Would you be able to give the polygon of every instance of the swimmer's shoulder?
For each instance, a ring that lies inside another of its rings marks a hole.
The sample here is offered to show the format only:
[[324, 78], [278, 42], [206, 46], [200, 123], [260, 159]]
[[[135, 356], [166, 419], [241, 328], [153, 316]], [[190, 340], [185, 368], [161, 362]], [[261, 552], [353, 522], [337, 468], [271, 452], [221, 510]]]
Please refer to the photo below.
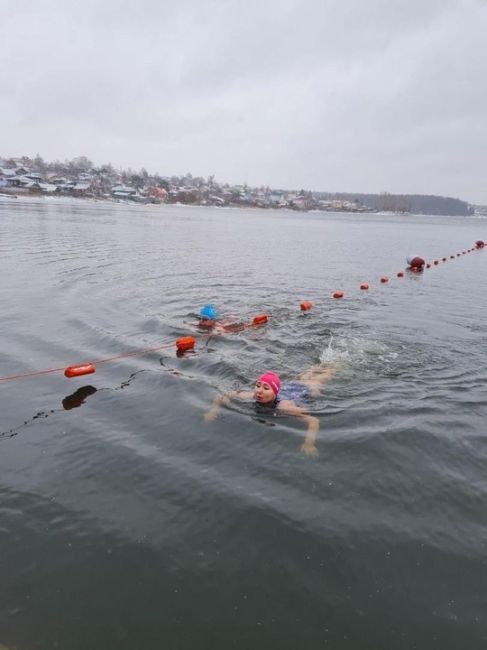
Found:
[[282, 399], [278, 401], [277, 406], [279, 408], [287, 408], [291, 406], [295, 406], [295, 402], [293, 400], [289, 399]]
[[279, 401], [276, 407], [276, 409], [286, 414], [293, 415], [300, 415], [305, 413], [305, 409], [299, 406], [292, 400], [286, 399]]
[[241, 331], [245, 328], [245, 324], [236, 323], [227, 321], [221, 322], [216, 322], [214, 330], [219, 334], [228, 333], [232, 333]]
[[288, 399], [284, 399], [279, 401], [276, 407], [277, 409], [282, 410], [287, 410], [297, 408], [297, 407], [296, 403], [292, 400]]

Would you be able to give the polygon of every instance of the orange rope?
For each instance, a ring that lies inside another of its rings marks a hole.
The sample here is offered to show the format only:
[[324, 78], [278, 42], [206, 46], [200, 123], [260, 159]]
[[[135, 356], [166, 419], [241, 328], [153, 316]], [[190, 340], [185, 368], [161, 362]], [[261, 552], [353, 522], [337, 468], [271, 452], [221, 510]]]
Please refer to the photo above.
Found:
[[[114, 360], [132, 356], [141, 355], [160, 350], [174, 346], [174, 342], [171, 342], [158, 347], [143, 349], [122, 354], [89, 362], [87, 363], [96, 365]], [[10, 376], [0, 377], [0, 381], [14, 380], [16, 379], [32, 377], [57, 372], [64, 371], [66, 367], [64, 367], [33, 371]], [[79, 365], [86, 365], [84, 364], [76, 364]]]
[[29, 372], [10, 376], [0, 377], [0, 381], [15, 380], [15, 379], [24, 378], [61, 371], [65, 371], [65, 367], [60, 368], [55, 368], [44, 370]]
[[[132, 356], [141, 355], [175, 346], [173, 342], [157, 347], [144, 349], [118, 355], [102, 359], [95, 361], [87, 362], [96, 365], [114, 360], [128, 357]], [[78, 365], [84, 365], [83, 363]]]

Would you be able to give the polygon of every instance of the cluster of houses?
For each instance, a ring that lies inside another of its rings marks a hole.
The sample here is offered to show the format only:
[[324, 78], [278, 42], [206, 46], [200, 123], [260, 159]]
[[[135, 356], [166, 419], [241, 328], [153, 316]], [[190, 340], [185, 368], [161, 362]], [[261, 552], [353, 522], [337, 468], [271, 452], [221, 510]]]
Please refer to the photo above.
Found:
[[475, 205], [473, 206], [474, 212], [474, 214], [480, 216], [487, 216], [487, 205]]
[[[370, 210], [358, 202], [335, 200], [321, 200], [308, 191], [292, 192], [272, 189], [268, 187], [252, 188], [246, 185], [218, 184], [211, 176], [207, 179], [189, 174], [182, 177], [150, 175], [143, 169], [140, 173], [117, 171], [109, 164], [96, 169], [86, 158], [76, 159], [70, 163], [45, 164], [40, 158], [32, 159], [24, 157], [0, 160], [0, 194], [17, 195], [40, 195], [61, 196], [141, 203], [179, 203], [220, 206], [246, 206], [266, 208], [289, 208], [297, 210], [318, 210], [365, 212]], [[77, 160], [85, 163], [76, 165]]]

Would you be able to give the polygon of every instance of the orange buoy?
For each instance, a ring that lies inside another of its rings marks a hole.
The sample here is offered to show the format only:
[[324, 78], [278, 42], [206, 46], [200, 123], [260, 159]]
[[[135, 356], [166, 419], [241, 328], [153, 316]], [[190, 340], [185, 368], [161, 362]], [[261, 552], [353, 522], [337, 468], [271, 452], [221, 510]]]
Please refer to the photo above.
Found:
[[475, 244], [477, 249], [479, 249], [484, 248], [485, 244], [485, 242], [481, 240], [477, 240]]
[[195, 340], [194, 338], [190, 336], [185, 336], [187, 337], [182, 337], [176, 340], [176, 346], [178, 351], [182, 352], [194, 349], [195, 344]]
[[64, 373], [65, 377], [70, 378], [76, 377], [93, 373], [97, 370], [94, 364], [86, 364], [84, 365], [74, 366], [70, 366], [65, 369]]
[[442, 259], [443, 262], [446, 262], [447, 260], [446, 256], [445, 258], [444, 256]]
[[266, 314], [259, 314], [254, 317], [252, 323], [254, 325], [259, 325], [264, 324], [268, 322], [268, 318]]
[[385, 276], [384, 276], [380, 278], [380, 282], [383, 283], [387, 283], [389, 280], [389, 278]]
[[454, 255], [450, 255], [450, 259], [454, 259], [456, 257]]
[[367, 283], [363, 283], [360, 285], [360, 289], [363, 290], [367, 290], [369, 289], [369, 285]]
[[438, 265], [439, 263], [439, 261], [438, 260], [434, 260], [434, 265]]
[[344, 294], [342, 291], [335, 291], [332, 295], [332, 297], [336, 299], [340, 299], [343, 298]]
[[311, 309], [312, 307], [312, 302], [308, 301], [304, 301], [300, 303], [300, 307], [301, 311], [306, 311]]
[[429, 263], [427, 263], [426, 266], [426, 268], [429, 268], [427, 269], [431, 268], [431, 264]]
[[[400, 278], [404, 277], [404, 272], [400, 271], [401, 272], [397, 272], [397, 277]], [[411, 267], [411, 269], [413, 269], [416, 267]]]

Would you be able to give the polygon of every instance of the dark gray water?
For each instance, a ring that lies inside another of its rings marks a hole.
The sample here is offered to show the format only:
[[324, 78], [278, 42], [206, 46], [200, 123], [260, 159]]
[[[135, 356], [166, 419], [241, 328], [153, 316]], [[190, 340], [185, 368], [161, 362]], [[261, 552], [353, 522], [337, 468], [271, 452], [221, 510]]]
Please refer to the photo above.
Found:
[[[486, 494], [487, 338], [487, 250], [469, 253], [419, 274], [396, 279], [410, 253], [431, 259], [461, 252], [487, 236], [487, 221], [473, 218], [326, 215], [156, 206], [144, 207], [88, 203], [26, 202], [0, 201], [0, 258], [2, 323], [0, 376], [70, 365], [161, 345], [191, 333], [200, 306], [213, 301], [224, 315], [246, 321], [262, 311], [270, 316], [267, 327], [199, 340], [194, 354], [177, 357], [172, 348], [99, 365], [95, 375], [68, 380], [59, 372], [0, 384], [1, 414], [0, 459], [0, 643], [18, 650], [41, 649], [291, 649], [449, 650], [486, 648], [487, 640]], [[215, 423], [203, 424], [203, 415], [218, 392], [249, 386], [260, 371], [274, 369], [286, 380], [319, 361], [337, 366], [339, 372], [308, 408], [320, 421], [317, 459], [302, 454], [303, 425], [291, 418], [264, 416], [241, 402], [223, 409]], [[298, 305], [303, 298], [314, 301], [314, 310], [302, 315]], [[341, 302], [329, 298], [339, 288], [347, 294]], [[367, 295], [357, 289], [364, 280], [372, 285]], [[392, 278], [385, 286], [378, 282], [383, 274]]]

